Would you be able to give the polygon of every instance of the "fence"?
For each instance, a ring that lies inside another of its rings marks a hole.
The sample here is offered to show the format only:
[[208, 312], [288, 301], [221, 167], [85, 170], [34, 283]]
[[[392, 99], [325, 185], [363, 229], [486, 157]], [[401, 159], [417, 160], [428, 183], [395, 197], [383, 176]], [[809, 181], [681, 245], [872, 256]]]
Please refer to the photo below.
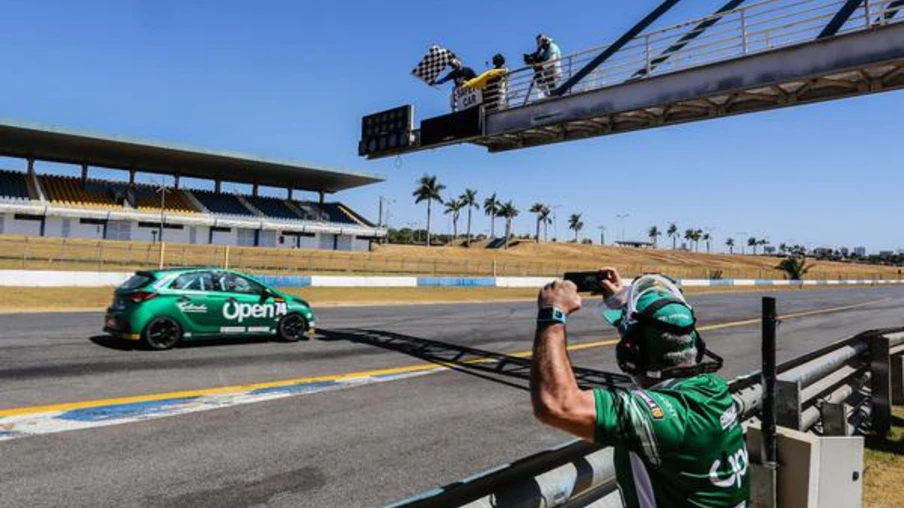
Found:
[[[807, 430], [825, 436], [850, 436], [871, 428], [878, 436], [886, 435], [891, 425], [891, 406], [904, 404], [904, 328], [894, 330], [870, 331], [787, 362], [779, 367], [776, 400], [778, 424], [796, 430]], [[442, 506], [473, 508], [539, 506], [595, 506], [620, 507], [610, 449], [579, 441], [572, 441], [555, 448], [488, 471], [444, 488], [436, 489], [392, 505], [392, 508], [413, 508]], [[735, 380], [730, 384], [739, 420], [750, 422], [759, 414], [763, 392], [759, 371]]]
[[[0, 241], [0, 269], [120, 271], [181, 266], [207, 266], [226, 267], [253, 273], [282, 274], [365, 274], [382, 275], [556, 277], [569, 270], [594, 270], [600, 263], [583, 261], [538, 262], [524, 261], [499, 253], [490, 258], [484, 249], [473, 253], [466, 250], [437, 249], [432, 256], [401, 256], [377, 252], [354, 252], [183, 244], [172, 244], [36, 237], [2, 237]], [[653, 272], [664, 272], [679, 279], [783, 279], [783, 271], [766, 268], [711, 268], [702, 263], [696, 267], [664, 262], [657, 264], [620, 263], [619, 268], [626, 277]], [[817, 267], [810, 271], [809, 278], [845, 280], [898, 280], [902, 277], [893, 269], [880, 270], [860, 265], [847, 271]]]
[[[849, 2], [845, 0], [766, 0], [638, 36], [619, 50], [608, 60], [573, 86], [569, 93], [586, 92], [620, 84], [635, 79], [641, 79], [750, 55], [815, 40], [839, 10]], [[559, 61], [547, 63], [538, 74], [533, 67], [517, 69], [508, 75], [508, 88], [503, 102], [507, 108], [519, 107], [545, 98], [537, 89], [547, 81], [546, 88], [554, 88], [569, 80], [609, 46], [602, 46], [563, 57]], [[896, 0], [868, 0], [861, 3], [837, 34], [866, 30], [873, 27], [902, 21], [899, 11], [904, 10], [904, 4]]]

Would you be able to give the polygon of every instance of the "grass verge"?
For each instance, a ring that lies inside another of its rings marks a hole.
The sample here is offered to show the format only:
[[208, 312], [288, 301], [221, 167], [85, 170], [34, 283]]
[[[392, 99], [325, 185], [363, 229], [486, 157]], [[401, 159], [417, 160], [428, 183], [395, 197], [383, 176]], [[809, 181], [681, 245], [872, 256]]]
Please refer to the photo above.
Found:
[[874, 436], [866, 437], [866, 447], [864, 459], [864, 493], [863, 506], [867, 508], [887, 508], [900, 507], [904, 498], [904, 484], [901, 480], [904, 476], [904, 407], [898, 406], [893, 409], [893, 426], [891, 434], [887, 439], [880, 439]]

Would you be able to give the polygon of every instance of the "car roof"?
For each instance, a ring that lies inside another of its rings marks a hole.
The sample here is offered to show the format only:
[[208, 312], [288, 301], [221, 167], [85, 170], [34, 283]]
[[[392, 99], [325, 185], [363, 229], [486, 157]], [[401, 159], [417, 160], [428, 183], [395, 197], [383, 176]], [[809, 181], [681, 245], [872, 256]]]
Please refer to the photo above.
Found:
[[136, 271], [135, 275], [167, 275], [175, 273], [189, 273], [201, 271], [214, 271], [231, 273], [247, 277], [255, 278], [254, 276], [238, 271], [216, 267], [170, 267], [168, 268]]

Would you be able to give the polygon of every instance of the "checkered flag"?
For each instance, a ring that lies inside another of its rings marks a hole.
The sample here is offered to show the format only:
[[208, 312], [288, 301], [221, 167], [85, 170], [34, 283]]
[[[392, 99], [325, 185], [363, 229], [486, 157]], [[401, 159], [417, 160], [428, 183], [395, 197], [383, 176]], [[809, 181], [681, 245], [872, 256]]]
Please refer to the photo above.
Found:
[[418, 65], [412, 70], [412, 74], [429, 85], [433, 86], [441, 73], [456, 57], [453, 52], [434, 44]]

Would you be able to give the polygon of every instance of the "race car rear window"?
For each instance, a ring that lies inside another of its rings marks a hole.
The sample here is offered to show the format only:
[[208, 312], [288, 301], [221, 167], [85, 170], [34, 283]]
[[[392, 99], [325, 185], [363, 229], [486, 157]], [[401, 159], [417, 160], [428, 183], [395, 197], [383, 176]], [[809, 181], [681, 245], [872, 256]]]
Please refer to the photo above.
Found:
[[118, 289], [126, 290], [137, 289], [143, 287], [153, 280], [153, 278], [147, 275], [143, 274], [135, 274], [122, 284]]

